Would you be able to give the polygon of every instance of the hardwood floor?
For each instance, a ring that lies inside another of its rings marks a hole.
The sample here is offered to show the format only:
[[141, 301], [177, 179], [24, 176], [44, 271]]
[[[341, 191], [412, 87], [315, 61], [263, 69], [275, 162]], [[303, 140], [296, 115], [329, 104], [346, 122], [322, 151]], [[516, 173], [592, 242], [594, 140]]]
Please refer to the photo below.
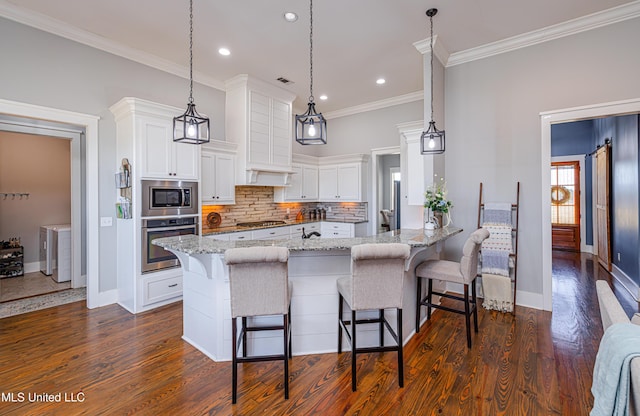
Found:
[[[474, 336], [472, 350], [466, 347], [464, 317], [438, 310], [405, 347], [405, 388], [399, 389], [397, 383], [396, 355], [392, 353], [362, 354], [358, 356], [358, 392], [350, 392], [350, 353], [294, 356], [291, 363], [290, 400], [284, 401], [282, 390], [282, 363], [250, 363], [240, 367], [238, 405], [231, 406], [231, 363], [215, 363], [181, 339], [182, 321], [181, 304], [175, 304], [135, 316], [115, 305], [88, 311], [82, 301], [0, 320], [0, 415], [60, 414], [115, 415], [249, 415], [256, 414], [279, 415], [298, 414], [345, 415], [587, 415], [594, 400], [590, 392], [593, 363], [602, 331], [594, 286], [595, 278], [610, 278], [591, 256], [568, 253], [554, 253], [554, 314], [518, 306], [516, 316], [479, 309], [479, 334]], [[54, 395], [48, 402], [40, 395], [34, 402], [34, 394]], [[634, 303], [625, 306], [633, 311]]]

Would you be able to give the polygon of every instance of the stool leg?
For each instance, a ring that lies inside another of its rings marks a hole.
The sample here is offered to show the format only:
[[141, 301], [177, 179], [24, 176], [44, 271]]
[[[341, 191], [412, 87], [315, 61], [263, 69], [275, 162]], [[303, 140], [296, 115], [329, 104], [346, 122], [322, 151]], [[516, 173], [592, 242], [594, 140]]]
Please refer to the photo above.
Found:
[[284, 365], [284, 391], [285, 399], [289, 399], [289, 370], [288, 363], [289, 365], [288, 358], [290, 353], [289, 346], [288, 334], [289, 328], [289, 314], [285, 314], [283, 317], [284, 331], [283, 337], [284, 341], [284, 353], [283, 357]]
[[247, 329], [246, 331], [247, 325], [247, 319], [246, 317], [242, 317], [242, 356], [245, 357], [247, 356]]
[[404, 385], [404, 380], [403, 357], [403, 338], [402, 333], [403, 335], [402, 326], [402, 310], [400, 307], [397, 311], [397, 325], [398, 347], [398, 368], [399, 386], [402, 388]]
[[351, 334], [352, 364], [351, 362], [352, 374], [352, 391], [356, 391], [356, 383], [357, 385], [356, 376], [356, 311], [352, 310], [351, 325], [352, 334]]
[[291, 308], [289, 305], [288, 312], [288, 320], [289, 326], [287, 334], [289, 342], [289, 354], [288, 358], [292, 358], [292, 339], [291, 330], [292, 332], [291, 323]]
[[428, 284], [427, 305], [427, 320], [430, 320], [431, 316], [432, 292], [433, 294], [433, 283], [432, 279], [428, 278]]
[[232, 318], [232, 404], [236, 404], [237, 394], [237, 318]]
[[476, 333], [478, 333], [478, 317], [477, 306], [478, 308], [477, 302], [476, 285], [475, 278], [474, 281], [470, 284], [472, 284], [472, 302], [474, 306], [473, 314], [474, 316], [474, 328]]
[[464, 296], [465, 318], [466, 330], [467, 338], [467, 342], [468, 348], [471, 348], [471, 341], [470, 318], [469, 295], [469, 289], [468, 284], [464, 284]]
[[338, 316], [339, 321], [338, 326], [338, 353], [342, 353], [342, 327], [341, 323], [343, 314], [343, 299], [341, 294], [339, 294]]
[[384, 326], [383, 322], [384, 318], [384, 310], [380, 308], [379, 313], [379, 321], [380, 319], [379, 326], [379, 343], [380, 347], [384, 346]]
[[416, 276], [417, 280], [417, 287], [416, 310], [415, 325], [416, 331], [415, 329], [416, 334], [419, 333], [420, 325], [420, 315], [422, 299], [422, 277], [418, 276]]

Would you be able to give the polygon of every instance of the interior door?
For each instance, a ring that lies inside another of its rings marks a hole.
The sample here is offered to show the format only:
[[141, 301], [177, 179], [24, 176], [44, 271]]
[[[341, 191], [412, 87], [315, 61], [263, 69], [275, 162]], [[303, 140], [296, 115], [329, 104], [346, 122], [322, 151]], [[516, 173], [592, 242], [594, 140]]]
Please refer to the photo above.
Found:
[[596, 205], [597, 237], [598, 261], [609, 271], [611, 271], [610, 225], [609, 203], [610, 199], [610, 151], [609, 144], [605, 144], [598, 149], [595, 155], [596, 161], [596, 187], [595, 191]]
[[552, 232], [552, 248], [556, 249], [580, 252], [581, 247], [580, 226], [581, 217], [580, 212], [580, 166], [579, 161], [570, 161], [566, 162], [553, 162], [551, 168], [551, 190]]

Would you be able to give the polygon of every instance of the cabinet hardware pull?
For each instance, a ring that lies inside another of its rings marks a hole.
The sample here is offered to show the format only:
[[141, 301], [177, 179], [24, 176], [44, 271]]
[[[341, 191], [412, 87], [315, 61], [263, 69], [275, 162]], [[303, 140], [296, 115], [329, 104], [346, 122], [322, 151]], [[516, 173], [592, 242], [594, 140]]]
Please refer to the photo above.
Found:
[[169, 287], [177, 287], [178, 285], [179, 284], [175, 283], [168, 286]]

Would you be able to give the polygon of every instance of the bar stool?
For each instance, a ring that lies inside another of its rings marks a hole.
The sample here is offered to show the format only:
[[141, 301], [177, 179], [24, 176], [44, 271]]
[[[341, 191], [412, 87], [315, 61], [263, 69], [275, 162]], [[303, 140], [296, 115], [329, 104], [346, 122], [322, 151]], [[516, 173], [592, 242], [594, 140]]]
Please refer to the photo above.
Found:
[[[447, 311], [465, 315], [467, 342], [468, 348], [471, 348], [470, 317], [473, 313], [475, 333], [478, 333], [477, 314], [477, 305], [475, 279], [477, 275], [478, 255], [481, 244], [490, 234], [486, 229], [479, 229], [470, 234], [463, 247], [463, 254], [460, 262], [456, 262], [444, 260], [429, 260], [422, 262], [416, 266], [415, 273], [417, 280], [416, 331], [418, 334], [420, 325], [420, 314], [421, 306], [427, 306], [427, 320], [431, 318], [431, 308], [441, 309]], [[463, 297], [433, 291], [432, 279], [462, 284], [465, 288]], [[464, 302], [464, 311], [432, 303], [432, 294]], [[422, 297], [422, 278], [427, 278], [428, 286], [426, 296]], [[469, 285], [472, 290], [472, 297], [469, 301]]]
[[[289, 387], [288, 358], [291, 358], [291, 315], [290, 310], [291, 286], [288, 280], [288, 259], [289, 253], [287, 247], [257, 247], [237, 248], [226, 250], [224, 255], [225, 261], [229, 268], [231, 313], [232, 323], [232, 404], [236, 404], [237, 394], [237, 363], [282, 360], [284, 364], [284, 391], [285, 399], [289, 398]], [[283, 354], [254, 356], [247, 356], [247, 332], [264, 331], [273, 331], [282, 329], [284, 350]], [[247, 326], [247, 317], [264, 316], [267, 315], [283, 315], [283, 325]], [[237, 317], [241, 318], [240, 335], [237, 330]], [[238, 357], [239, 344], [242, 344], [242, 355]]]
[[[342, 353], [342, 331], [344, 330], [351, 345], [351, 357], [352, 391], [356, 391], [356, 354], [370, 352], [398, 351], [398, 374], [400, 387], [404, 386], [403, 365], [402, 309], [403, 301], [403, 287], [405, 263], [410, 254], [410, 247], [406, 244], [392, 243], [388, 244], [364, 244], [351, 247], [351, 276], [337, 279], [337, 287], [339, 294], [339, 308], [338, 353]], [[379, 347], [356, 347], [356, 324], [379, 323]], [[395, 308], [397, 312], [397, 335], [384, 316], [384, 309]], [[356, 311], [378, 310], [378, 318], [366, 319], [356, 319]], [[390, 346], [384, 346], [384, 328], [385, 326], [395, 341], [396, 345]], [[351, 319], [343, 319], [343, 306], [345, 302], [351, 310]]]

